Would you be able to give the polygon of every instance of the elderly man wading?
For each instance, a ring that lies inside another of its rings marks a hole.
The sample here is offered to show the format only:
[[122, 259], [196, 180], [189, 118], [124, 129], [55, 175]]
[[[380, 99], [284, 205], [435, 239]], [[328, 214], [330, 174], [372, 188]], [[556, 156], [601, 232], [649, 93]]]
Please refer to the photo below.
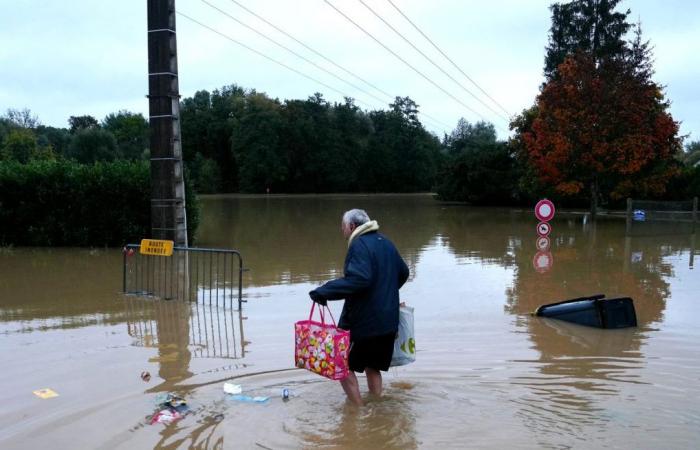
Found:
[[345, 260], [343, 277], [330, 281], [309, 293], [312, 300], [324, 306], [328, 300], [345, 299], [338, 326], [350, 331], [351, 343], [349, 358], [350, 375], [340, 382], [350, 401], [358, 405], [362, 404], [358, 381], [354, 372], [366, 373], [369, 391], [376, 396], [382, 393], [382, 377], [380, 371], [387, 371], [391, 361], [395, 337], [398, 329], [399, 313], [399, 288], [407, 281], [409, 270], [393, 243], [376, 231], [380, 228], [376, 221], [371, 221], [366, 212], [357, 208], [344, 213], [342, 220], [342, 233], [348, 240], [348, 250]]

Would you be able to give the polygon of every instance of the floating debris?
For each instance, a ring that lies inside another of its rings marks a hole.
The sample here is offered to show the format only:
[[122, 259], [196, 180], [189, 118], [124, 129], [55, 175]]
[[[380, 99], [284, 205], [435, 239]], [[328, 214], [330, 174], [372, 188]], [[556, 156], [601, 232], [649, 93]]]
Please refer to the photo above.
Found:
[[38, 397], [42, 399], [48, 399], [53, 398], [59, 396], [59, 394], [49, 388], [43, 388], [45, 389], [41, 389], [33, 391], [34, 394]]
[[147, 417], [151, 425], [158, 423], [163, 423], [168, 424], [183, 418], [190, 410], [186, 402], [183, 398], [171, 393], [161, 393], [156, 396], [155, 401], [159, 409], [154, 415]]
[[245, 395], [232, 395], [227, 398], [238, 401], [242, 402], [251, 403], [265, 403], [269, 401], [269, 397], [263, 396], [254, 396], [256, 397]]
[[242, 386], [238, 384], [235, 384], [226, 382], [225, 384], [224, 382], [223, 388], [224, 392], [228, 394], [241, 394], [242, 392]]

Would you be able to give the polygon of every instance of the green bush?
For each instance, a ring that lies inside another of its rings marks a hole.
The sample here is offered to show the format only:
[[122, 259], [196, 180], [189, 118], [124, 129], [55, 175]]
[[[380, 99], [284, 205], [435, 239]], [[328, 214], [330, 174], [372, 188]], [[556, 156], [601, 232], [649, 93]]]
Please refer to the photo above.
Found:
[[[84, 165], [69, 161], [32, 161], [27, 164], [21, 164], [15, 161], [0, 162], [0, 245], [73, 246], [118, 246], [150, 236], [150, 170], [147, 162], [128, 162], [122, 161]], [[186, 193], [188, 202], [188, 225], [192, 236], [198, 224], [198, 210], [196, 198], [192, 189], [188, 186]]]
[[466, 202], [477, 205], [510, 205], [517, 204], [521, 198], [518, 188], [518, 170], [515, 159], [510, 153], [507, 144], [498, 142], [484, 144], [465, 150], [460, 154], [454, 157], [448, 162], [437, 186], [436, 191], [440, 200]]

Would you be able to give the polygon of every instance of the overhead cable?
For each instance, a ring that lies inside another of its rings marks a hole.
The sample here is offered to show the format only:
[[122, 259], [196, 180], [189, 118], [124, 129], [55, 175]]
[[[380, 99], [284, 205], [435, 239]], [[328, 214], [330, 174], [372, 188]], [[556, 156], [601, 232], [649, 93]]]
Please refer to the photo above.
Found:
[[376, 17], [380, 20], [396, 34], [435, 67], [466, 92], [477, 101], [499, 117], [506, 121], [508, 123], [509, 119], [501, 113], [497, 111], [478, 97], [446, 71], [431, 58], [416, 46], [407, 38], [379, 14], [362, 0], [357, 0]]
[[[276, 25], [250, 9], [236, 0], [229, 0], [233, 3], [266, 24], [294, 41], [311, 52], [315, 54], [334, 66], [364, 83], [394, 101], [396, 97], [370, 82], [366, 80], [350, 70], [338, 64], [330, 58], [311, 47]], [[436, 128], [449, 128], [451, 127], [424, 112], [419, 112], [420, 115], [430, 119], [438, 125]]]
[[407, 21], [444, 57], [475, 86], [496, 105], [504, 112], [506, 113], [509, 118], [513, 116], [498, 102], [493, 98], [483, 89], [470, 77], [444, 52], [412, 21], [391, 1], [393, 0], [387, 0], [404, 18]]
[[323, 0], [327, 4], [347, 20], [354, 25], [378, 44], [427, 81], [451, 98], [468, 110], [488, 122], [486, 118], [463, 102], [416, 68], [370, 33], [344, 13], [340, 10], [328, 0]]
[[294, 36], [275, 25], [263, 17], [257, 14], [242, 4], [235, 0], [229, 0], [247, 12], [281, 33], [293, 40], [300, 45], [328, 62], [339, 69], [352, 76], [379, 92], [392, 99], [395, 99], [392, 95], [368, 81], [346, 68], [338, 64], [332, 60], [308, 45], [296, 38]]
[[[190, 21], [236, 44], [252, 52], [301, 76], [325, 87], [328, 89], [337, 93], [344, 97], [353, 99], [369, 108], [374, 108], [371, 104], [351, 96], [346, 93], [292, 67], [265, 54], [229, 36], [195, 19], [184, 13], [177, 11], [177, 14]], [[443, 128], [443, 134], [445, 131]]]
[[[299, 75], [323, 86], [345, 97], [354, 98], [345, 93], [323, 82], [292, 67], [265, 54], [209, 26], [177, 10], [177, 14], [185, 18], [194, 23], [199, 25], [224, 38], [252, 52], [289, 70]], [[371, 108], [373, 106], [357, 98], [357, 101]]]
[[355, 89], [382, 103], [386, 102], [384, 100], [350, 82], [310, 60], [297, 52], [280, 43], [261, 32], [239, 20], [225, 11], [212, 4], [206, 0], [200, 0], [205, 4], [234, 21], [283, 49], [326, 73], [343, 82]]

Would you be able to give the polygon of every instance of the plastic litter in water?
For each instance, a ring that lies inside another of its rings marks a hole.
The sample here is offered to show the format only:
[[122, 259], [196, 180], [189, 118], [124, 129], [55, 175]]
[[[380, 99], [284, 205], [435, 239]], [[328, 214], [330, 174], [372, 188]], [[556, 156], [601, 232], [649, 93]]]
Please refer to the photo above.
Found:
[[33, 391], [33, 393], [37, 396], [42, 399], [46, 399], [53, 398], [59, 396], [59, 394], [49, 388], [43, 388], [45, 389], [41, 389]]
[[168, 424], [180, 419], [189, 413], [190, 409], [186, 403], [185, 399], [174, 394], [170, 393], [161, 393], [155, 396], [155, 402], [160, 410], [148, 418], [150, 424], [161, 423]]
[[162, 423], [166, 424], [171, 423], [182, 418], [184, 416], [175, 410], [165, 409], [158, 412], [152, 416], [150, 423], [152, 425], [156, 423]]
[[155, 396], [155, 402], [159, 407], [171, 407], [175, 408], [186, 403], [186, 402], [183, 398], [171, 393], [161, 393]]
[[245, 395], [231, 395], [229, 398], [233, 400], [249, 403], [265, 403], [269, 401], [269, 397], [263, 396], [254, 396], [256, 397]]
[[230, 383], [226, 382], [228, 383], [224, 383], [223, 389], [225, 393], [230, 394], [241, 394], [242, 392], [242, 386], [237, 384]]

